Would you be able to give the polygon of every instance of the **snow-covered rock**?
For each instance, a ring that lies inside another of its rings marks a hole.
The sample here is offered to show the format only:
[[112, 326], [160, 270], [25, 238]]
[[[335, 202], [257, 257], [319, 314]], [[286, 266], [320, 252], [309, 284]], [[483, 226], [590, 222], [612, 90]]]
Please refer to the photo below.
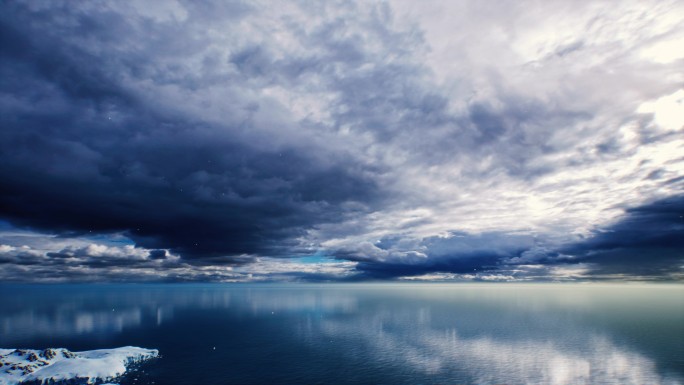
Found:
[[52, 348], [43, 350], [23, 349], [0, 349], [0, 385], [35, 384], [55, 385], [60, 384], [99, 384], [115, 380], [126, 372], [128, 366], [158, 356], [158, 350], [128, 346], [120, 348], [73, 352], [63, 348]]

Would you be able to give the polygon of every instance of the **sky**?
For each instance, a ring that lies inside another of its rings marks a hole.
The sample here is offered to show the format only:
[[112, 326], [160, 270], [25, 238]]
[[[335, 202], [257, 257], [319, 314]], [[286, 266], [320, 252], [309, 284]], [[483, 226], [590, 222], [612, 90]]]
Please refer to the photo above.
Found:
[[0, 282], [52, 282], [441, 281], [684, 281], [684, 4], [680, 1], [398, 1], [168, 1], [88, 2], [58, 1], [9, 1], [0, 3]]

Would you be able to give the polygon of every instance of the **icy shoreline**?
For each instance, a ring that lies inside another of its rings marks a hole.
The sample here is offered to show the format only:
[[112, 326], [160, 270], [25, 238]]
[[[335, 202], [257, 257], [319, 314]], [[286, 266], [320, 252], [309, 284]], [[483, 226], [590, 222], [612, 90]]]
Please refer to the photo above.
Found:
[[52, 348], [43, 350], [25, 349], [0, 349], [0, 385], [37, 384], [47, 384], [51, 385], [66, 384], [101, 384], [114, 381], [125, 373], [128, 366], [153, 358], [158, 357], [158, 350], [129, 346], [125, 347], [77, 352], [72, 352], [63, 348]]

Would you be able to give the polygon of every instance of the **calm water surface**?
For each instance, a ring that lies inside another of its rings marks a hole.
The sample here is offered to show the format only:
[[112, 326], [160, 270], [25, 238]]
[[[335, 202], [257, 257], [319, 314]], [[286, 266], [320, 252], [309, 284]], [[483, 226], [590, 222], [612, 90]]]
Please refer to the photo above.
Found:
[[52, 286], [0, 285], [0, 348], [65, 347], [75, 351], [131, 345], [159, 349], [163, 358], [151, 361], [122, 380], [123, 384], [326, 384], [684, 384], [684, 285], [469, 285], [405, 284], [347, 285], [84, 285]]

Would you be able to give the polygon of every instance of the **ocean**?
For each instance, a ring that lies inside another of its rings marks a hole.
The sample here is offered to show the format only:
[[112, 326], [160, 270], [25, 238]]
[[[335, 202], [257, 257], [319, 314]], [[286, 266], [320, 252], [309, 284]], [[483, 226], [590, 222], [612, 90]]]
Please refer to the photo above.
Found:
[[33, 348], [60, 347], [75, 351], [132, 346], [158, 349], [161, 356], [138, 366], [121, 378], [120, 385], [298, 384], [684, 384], [684, 285], [648, 284], [448, 284], [384, 283], [380, 284], [179, 284], [103, 285], [0, 285], [0, 348]]

